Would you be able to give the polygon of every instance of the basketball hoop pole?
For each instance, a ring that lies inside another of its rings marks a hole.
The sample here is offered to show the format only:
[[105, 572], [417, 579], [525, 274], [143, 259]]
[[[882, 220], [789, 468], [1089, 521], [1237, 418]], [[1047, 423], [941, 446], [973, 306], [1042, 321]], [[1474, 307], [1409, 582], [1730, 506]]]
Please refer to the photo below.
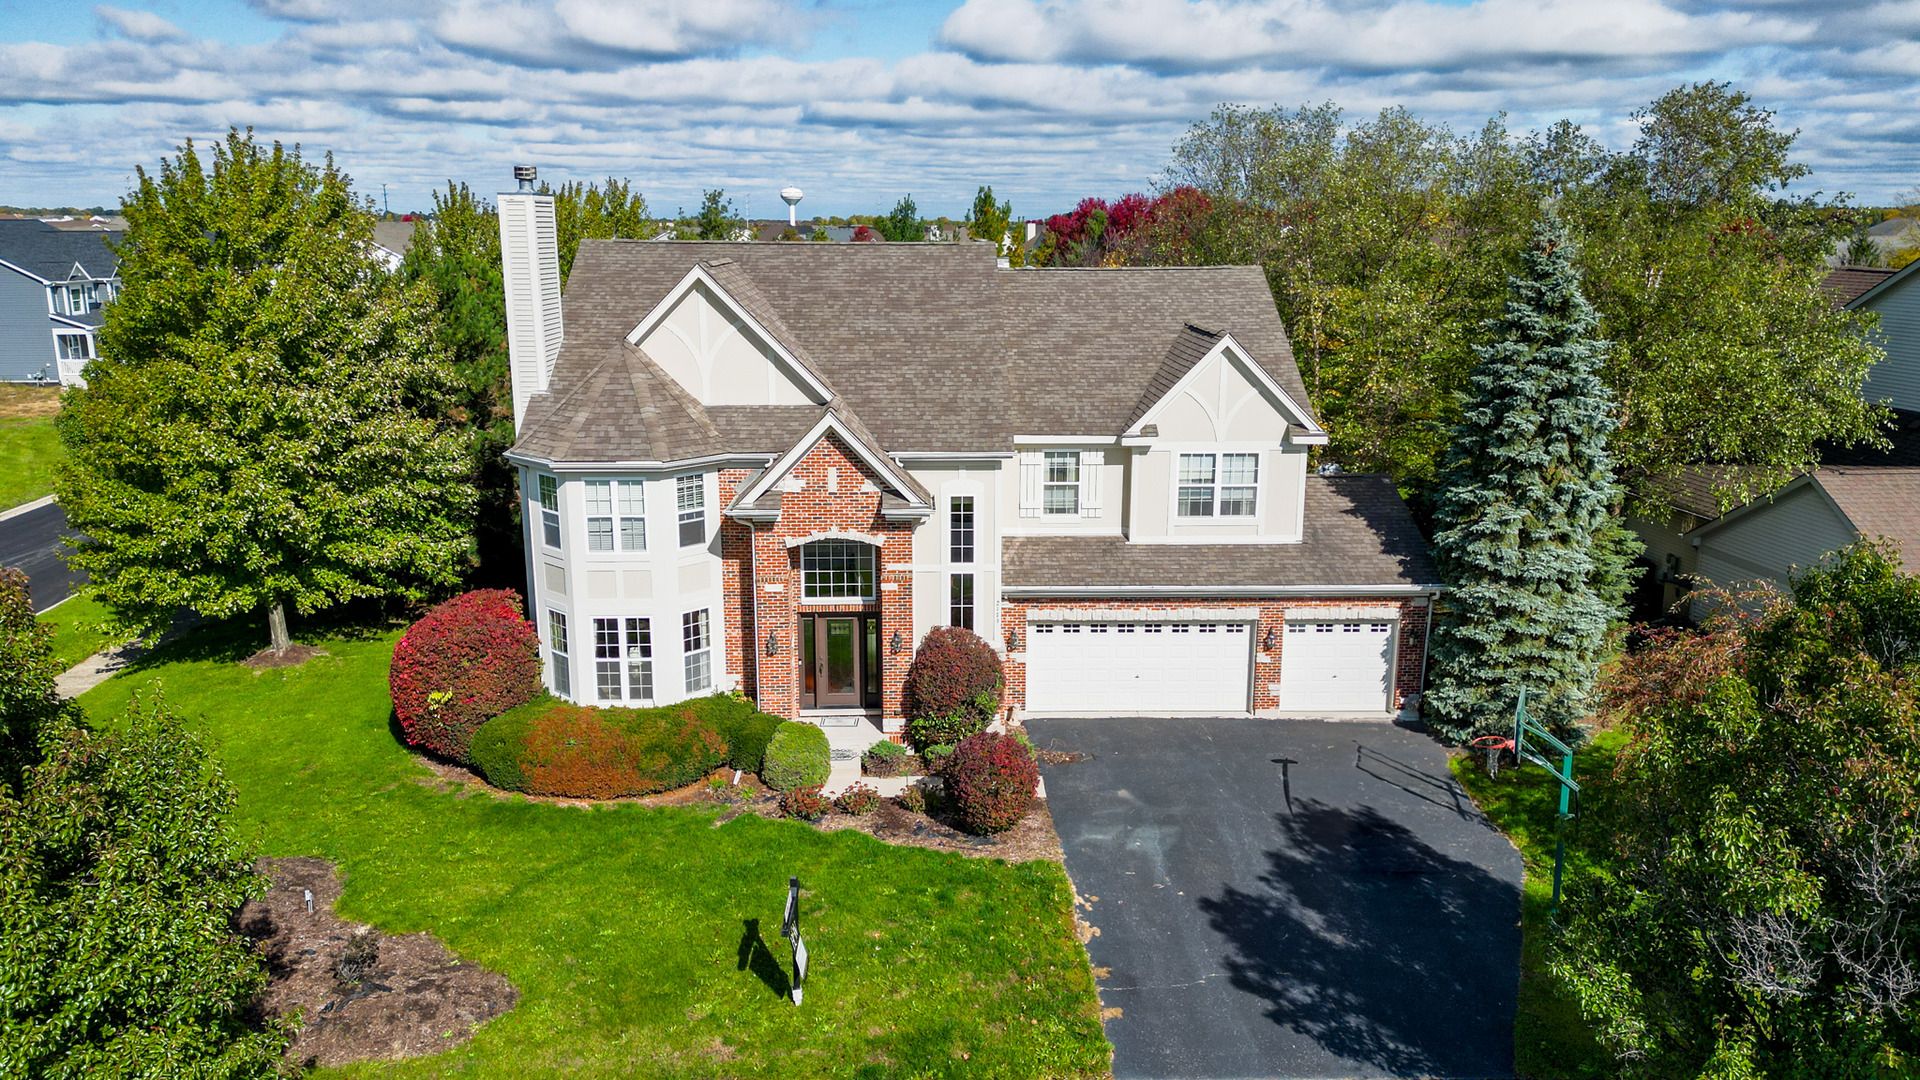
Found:
[[[1516, 757], [1522, 761], [1531, 761], [1548, 770], [1560, 784], [1560, 791], [1556, 827], [1556, 850], [1550, 915], [1555, 915], [1561, 898], [1565, 851], [1564, 836], [1566, 823], [1571, 819], [1571, 796], [1580, 789], [1573, 777], [1573, 750], [1545, 727], [1532, 719], [1526, 711], [1527, 690], [1521, 687], [1516, 708], [1514, 746]], [[1561, 757], [1557, 767], [1530, 744], [1529, 739], [1544, 744]]]

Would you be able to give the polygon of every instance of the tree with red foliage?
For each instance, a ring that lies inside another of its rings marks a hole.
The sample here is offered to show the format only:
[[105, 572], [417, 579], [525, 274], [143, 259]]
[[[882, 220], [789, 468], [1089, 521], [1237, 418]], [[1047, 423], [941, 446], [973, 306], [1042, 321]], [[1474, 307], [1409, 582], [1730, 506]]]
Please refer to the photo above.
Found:
[[866, 224], [860, 224], [855, 229], [851, 238], [851, 242], [879, 242], [881, 238], [875, 230]]
[[466, 761], [474, 731], [486, 721], [534, 698], [541, 691], [539, 647], [535, 628], [522, 614], [521, 597], [511, 590], [475, 590], [439, 604], [413, 625], [396, 645], [390, 669], [390, 690], [394, 708], [409, 744], [457, 761]]
[[1066, 266], [1091, 266], [1152, 263], [1171, 264], [1191, 261], [1192, 238], [1205, 226], [1213, 206], [1207, 196], [1193, 187], [1180, 187], [1153, 197], [1140, 193], [1128, 193], [1110, 203], [1095, 196], [1084, 199], [1069, 213], [1049, 216], [1044, 227], [1054, 240], [1052, 264]]
[[1005, 831], [1018, 823], [1032, 805], [1039, 776], [1032, 750], [1013, 735], [983, 732], [971, 736], [960, 742], [944, 767], [943, 778], [956, 803], [963, 825], [974, 833], [989, 834]]

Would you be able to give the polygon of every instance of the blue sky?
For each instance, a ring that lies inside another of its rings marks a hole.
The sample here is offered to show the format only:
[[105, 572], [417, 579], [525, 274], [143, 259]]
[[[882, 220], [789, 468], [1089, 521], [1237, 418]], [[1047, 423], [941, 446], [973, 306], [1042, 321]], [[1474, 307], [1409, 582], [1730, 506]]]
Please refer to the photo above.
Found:
[[153, 165], [186, 138], [216, 138], [230, 123], [335, 155], [365, 192], [414, 210], [448, 177], [498, 191], [515, 161], [535, 162], [546, 179], [629, 177], [661, 214], [697, 204], [702, 189], [721, 186], [763, 218], [780, 210], [774, 192], [789, 182], [808, 190], [802, 213], [880, 212], [909, 192], [926, 214], [962, 215], [976, 184], [991, 183], [1025, 217], [1055, 212], [1083, 196], [1149, 188], [1179, 134], [1221, 102], [1292, 105], [1332, 100], [1358, 118], [1396, 104], [1467, 131], [1502, 111], [1517, 133], [1569, 116], [1611, 146], [1632, 141], [1631, 111], [1684, 80], [1729, 78], [1802, 132], [1798, 155], [1816, 170], [1805, 186], [1886, 202], [1920, 185], [1920, 0], [824, 0], [119, 0], [116, 4], [0, 2], [0, 203], [112, 204], [140, 164]]

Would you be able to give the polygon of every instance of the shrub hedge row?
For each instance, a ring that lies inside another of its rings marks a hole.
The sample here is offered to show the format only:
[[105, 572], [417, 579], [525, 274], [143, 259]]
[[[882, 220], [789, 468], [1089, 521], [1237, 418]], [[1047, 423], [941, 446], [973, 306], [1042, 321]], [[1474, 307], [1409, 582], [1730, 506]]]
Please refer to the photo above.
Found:
[[544, 695], [488, 721], [473, 738], [469, 758], [491, 784], [505, 789], [558, 797], [611, 798], [652, 794], [690, 784], [724, 764], [747, 771], [759, 771], [767, 742], [782, 720], [756, 711], [750, 701], [722, 694], [654, 708], [591, 708]]

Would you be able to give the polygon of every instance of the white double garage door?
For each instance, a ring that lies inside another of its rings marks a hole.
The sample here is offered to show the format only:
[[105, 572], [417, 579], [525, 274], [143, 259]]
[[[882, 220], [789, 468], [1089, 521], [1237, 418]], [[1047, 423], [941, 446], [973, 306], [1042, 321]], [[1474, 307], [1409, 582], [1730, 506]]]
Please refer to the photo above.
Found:
[[[1026, 660], [1026, 711], [1032, 715], [1071, 713], [1244, 713], [1252, 710], [1255, 623], [1249, 621], [1189, 622], [1087, 622], [1031, 622]], [[1282, 713], [1383, 712], [1390, 710], [1397, 624], [1388, 619], [1331, 619], [1323, 621], [1289, 621], [1280, 642], [1281, 674], [1278, 698]]]

